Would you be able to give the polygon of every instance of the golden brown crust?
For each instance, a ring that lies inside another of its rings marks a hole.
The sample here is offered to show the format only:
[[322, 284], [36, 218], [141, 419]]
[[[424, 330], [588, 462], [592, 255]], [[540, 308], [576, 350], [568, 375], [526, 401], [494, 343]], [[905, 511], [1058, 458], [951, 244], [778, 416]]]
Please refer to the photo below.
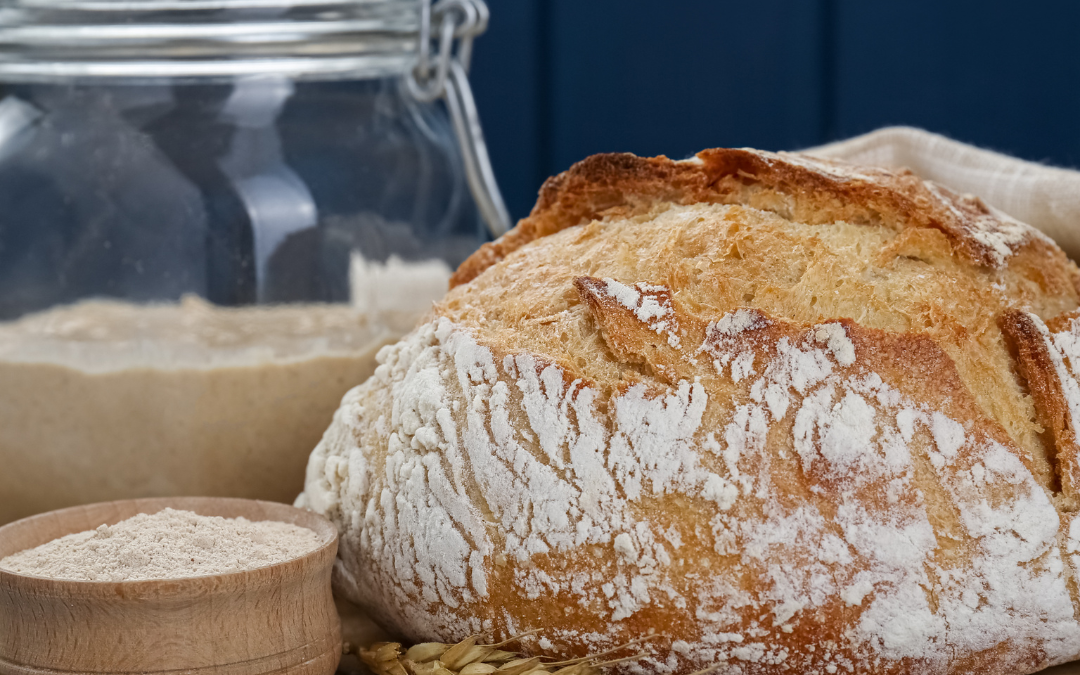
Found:
[[603, 212], [615, 208], [641, 209], [658, 200], [685, 203], [706, 200], [712, 179], [709, 173], [689, 163], [674, 162], [664, 157], [642, 158], [626, 153], [597, 154], [577, 163], [568, 171], [549, 178], [541, 188], [538, 200], [529, 217], [520, 221], [516, 227], [498, 240], [485, 244], [461, 265], [451, 279], [451, 288], [470, 281], [490, 266], [529, 242], [596, 218]]
[[747, 203], [747, 187], [771, 194], [758, 196], [759, 204], [802, 222], [815, 224], [840, 221], [881, 224], [897, 229], [934, 228], [944, 232], [964, 259], [976, 265], [1000, 267], [1011, 250], [1035, 243], [1048, 254], [1065, 255], [1033, 230], [990, 208], [975, 196], [957, 194], [944, 187], [920, 179], [911, 172], [862, 167], [790, 153], [773, 153], [744, 149], [712, 149], [699, 152], [695, 161], [673, 161], [665, 157], [643, 158], [624, 153], [593, 155], [545, 182], [534, 210], [505, 236], [484, 246], [462, 264], [451, 280], [451, 288], [470, 281], [487, 268], [529, 242], [615, 211], [622, 217], [645, 212], [658, 202], [685, 204], [702, 202]]

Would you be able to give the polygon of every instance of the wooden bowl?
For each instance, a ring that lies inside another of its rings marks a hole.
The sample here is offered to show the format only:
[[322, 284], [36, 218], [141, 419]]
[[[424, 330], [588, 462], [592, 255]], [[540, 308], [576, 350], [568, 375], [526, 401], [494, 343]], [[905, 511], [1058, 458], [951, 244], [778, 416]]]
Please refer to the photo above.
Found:
[[329, 582], [338, 544], [335, 526], [319, 515], [277, 503], [238, 499], [192, 497], [125, 500], [65, 509], [23, 519], [0, 528], [0, 559], [65, 535], [116, 523], [139, 513], [155, 513], [167, 507], [192, 511], [201, 515], [284, 521], [314, 530], [321, 538], [321, 547], [297, 559], [249, 571], [181, 579], [120, 582], [69, 581], [21, 575], [0, 569], [0, 674], [9, 675], [100, 673], [255, 675], [286, 672], [299, 675], [330, 675], [336, 670], [341, 654], [340, 628]]

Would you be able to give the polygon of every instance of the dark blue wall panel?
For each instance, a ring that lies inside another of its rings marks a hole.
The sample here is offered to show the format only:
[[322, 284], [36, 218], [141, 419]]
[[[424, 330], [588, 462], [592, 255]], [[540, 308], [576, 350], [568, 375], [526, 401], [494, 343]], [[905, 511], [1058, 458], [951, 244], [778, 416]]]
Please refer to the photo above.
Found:
[[687, 156], [703, 148], [724, 145], [750, 145], [772, 148], [797, 146], [815, 141], [820, 127], [817, 79], [820, 73], [815, 3], [772, 0], [751, 3], [689, 2], [662, 5], [646, 0], [552, 0], [551, 85], [551, 144], [547, 159], [549, 171], [562, 170], [585, 155], [605, 151], [628, 151], [643, 155]]
[[842, 136], [854, 135], [887, 124], [906, 124], [925, 127], [960, 139], [1032, 159], [1074, 166], [1080, 164], [1080, 56], [1077, 51], [1080, 24], [1080, 2], [968, 2], [933, 0], [911, 0], [901, 3], [836, 0], [836, 132]]
[[745, 145], [769, 149], [794, 149], [892, 124], [916, 125], [1020, 156], [1065, 165], [1080, 165], [1080, 56], [1076, 55], [1080, 2], [1041, 0], [1033, 2], [926, 0], [893, 3], [852, 0], [764, 0], [742, 3], [689, 0], [667, 3], [638, 0], [490, 0], [492, 27], [477, 43], [473, 80], [495, 167], [514, 216], [526, 215], [544, 178], [595, 152], [615, 151], [683, 157], [705, 147]]

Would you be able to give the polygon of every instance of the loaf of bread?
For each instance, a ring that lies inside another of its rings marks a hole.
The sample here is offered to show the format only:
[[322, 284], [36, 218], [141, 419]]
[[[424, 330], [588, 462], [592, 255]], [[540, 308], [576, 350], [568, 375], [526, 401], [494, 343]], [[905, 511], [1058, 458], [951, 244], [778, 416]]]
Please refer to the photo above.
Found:
[[453, 642], [476, 632], [496, 640], [539, 629], [524, 642], [530, 651], [561, 658], [603, 653], [632, 641], [646, 656], [624, 668], [632, 672], [683, 674], [715, 666], [720, 673], [1027, 673], [1080, 657], [1077, 574], [1080, 563], [1080, 433], [1080, 272], [1048, 238], [982, 203], [906, 173], [858, 167], [793, 154], [717, 149], [683, 162], [618, 154], [591, 157], [547, 182], [531, 215], [464, 263], [426, 321], [398, 344], [383, 349], [375, 376], [349, 393], [310, 460], [302, 504], [330, 517], [342, 531], [336, 588], [404, 640]]

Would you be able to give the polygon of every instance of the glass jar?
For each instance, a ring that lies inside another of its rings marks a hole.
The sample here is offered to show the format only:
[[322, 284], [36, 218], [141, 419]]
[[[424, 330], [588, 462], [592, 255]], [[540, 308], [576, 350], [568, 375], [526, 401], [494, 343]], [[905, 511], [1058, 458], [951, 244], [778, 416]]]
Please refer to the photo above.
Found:
[[486, 28], [486, 9], [480, 0], [444, 0], [433, 8], [418, 0], [14, 0], [0, 8], [0, 277], [0, 522], [77, 503], [133, 497], [200, 493], [291, 501], [302, 487], [304, 465], [345, 391], [367, 379], [378, 348], [404, 332], [445, 290], [450, 271], [490, 236], [504, 231], [508, 220], [490, 169], [465, 76], [472, 37]]

